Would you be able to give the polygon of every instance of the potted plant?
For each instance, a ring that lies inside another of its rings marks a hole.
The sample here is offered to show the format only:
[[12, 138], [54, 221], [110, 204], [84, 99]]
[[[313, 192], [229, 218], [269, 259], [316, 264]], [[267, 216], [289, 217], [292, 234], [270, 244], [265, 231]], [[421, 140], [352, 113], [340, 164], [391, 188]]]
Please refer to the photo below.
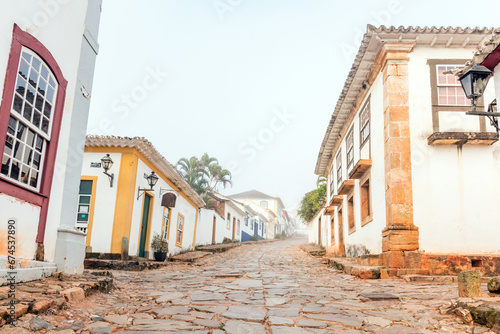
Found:
[[152, 240], [151, 247], [154, 251], [154, 257], [156, 261], [165, 261], [167, 254], [168, 246], [168, 242], [161, 237], [158, 233], [155, 233]]

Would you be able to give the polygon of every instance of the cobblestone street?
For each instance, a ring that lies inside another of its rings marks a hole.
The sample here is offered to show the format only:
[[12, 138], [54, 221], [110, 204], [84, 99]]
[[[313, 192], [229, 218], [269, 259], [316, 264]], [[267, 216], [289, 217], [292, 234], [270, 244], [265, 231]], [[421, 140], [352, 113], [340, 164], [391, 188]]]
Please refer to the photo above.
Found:
[[[118, 289], [110, 295], [98, 294], [78, 303], [72, 303], [69, 309], [55, 314], [42, 316], [46, 321], [59, 324], [58, 329], [66, 328], [68, 332], [108, 333], [113, 330], [119, 333], [158, 333], [162, 332], [193, 333], [379, 333], [387, 334], [424, 333], [484, 333], [489, 330], [484, 327], [469, 327], [463, 324], [453, 315], [440, 314], [439, 308], [457, 296], [456, 284], [439, 284], [407, 283], [402, 280], [363, 280], [346, 275], [322, 263], [321, 259], [313, 258], [298, 248], [306, 239], [289, 239], [272, 243], [248, 245], [241, 246], [224, 253], [213, 255], [194, 265], [176, 264], [152, 271], [134, 272], [114, 272]], [[396, 295], [400, 299], [384, 300], [374, 300], [361, 297], [362, 293], [387, 293]]]

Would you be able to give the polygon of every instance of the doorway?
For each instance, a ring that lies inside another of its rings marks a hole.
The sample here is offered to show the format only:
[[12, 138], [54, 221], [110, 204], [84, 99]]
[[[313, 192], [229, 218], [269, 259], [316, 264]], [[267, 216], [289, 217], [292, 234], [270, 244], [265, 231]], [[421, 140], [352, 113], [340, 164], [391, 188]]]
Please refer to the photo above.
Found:
[[215, 244], [216, 240], [216, 217], [214, 214], [213, 219], [213, 229], [212, 240], [212, 244]]
[[141, 226], [140, 237], [139, 248], [138, 257], [145, 257], [145, 250], [147, 238], [149, 224], [150, 208], [151, 198], [152, 197], [145, 193], [144, 198], [143, 209]]
[[322, 246], [321, 237], [321, 217], [319, 217], [318, 220], [318, 242], [319, 246]]
[[345, 256], [344, 236], [344, 225], [343, 212], [342, 208], [339, 208], [338, 211], [338, 255], [341, 256]]

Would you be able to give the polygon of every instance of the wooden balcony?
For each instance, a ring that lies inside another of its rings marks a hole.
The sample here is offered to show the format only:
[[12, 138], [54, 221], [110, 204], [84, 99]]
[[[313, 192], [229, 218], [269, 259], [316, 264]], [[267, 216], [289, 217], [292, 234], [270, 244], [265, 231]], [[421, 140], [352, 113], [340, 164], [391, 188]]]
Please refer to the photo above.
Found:
[[360, 179], [372, 165], [372, 160], [370, 159], [360, 159], [350, 172], [349, 175], [350, 179]]
[[496, 133], [492, 132], [436, 132], [428, 137], [428, 145], [462, 145], [466, 144], [477, 145], [491, 145], [499, 140], [496, 136]]
[[354, 179], [348, 179], [343, 182], [338, 189], [338, 195], [347, 195], [350, 191], [354, 189], [355, 181]]

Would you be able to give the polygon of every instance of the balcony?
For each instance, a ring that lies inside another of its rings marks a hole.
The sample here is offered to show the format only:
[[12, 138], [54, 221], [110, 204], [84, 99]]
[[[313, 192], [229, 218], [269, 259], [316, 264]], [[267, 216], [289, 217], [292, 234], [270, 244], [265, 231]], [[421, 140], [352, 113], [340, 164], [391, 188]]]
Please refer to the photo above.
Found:
[[372, 160], [370, 159], [360, 159], [353, 168], [350, 172], [349, 175], [350, 179], [359, 179], [363, 177], [363, 176], [366, 172], [372, 165]]
[[496, 133], [492, 132], [436, 132], [428, 137], [428, 145], [462, 145], [466, 144], [477, 145], [491, 145], [498, 141]]

